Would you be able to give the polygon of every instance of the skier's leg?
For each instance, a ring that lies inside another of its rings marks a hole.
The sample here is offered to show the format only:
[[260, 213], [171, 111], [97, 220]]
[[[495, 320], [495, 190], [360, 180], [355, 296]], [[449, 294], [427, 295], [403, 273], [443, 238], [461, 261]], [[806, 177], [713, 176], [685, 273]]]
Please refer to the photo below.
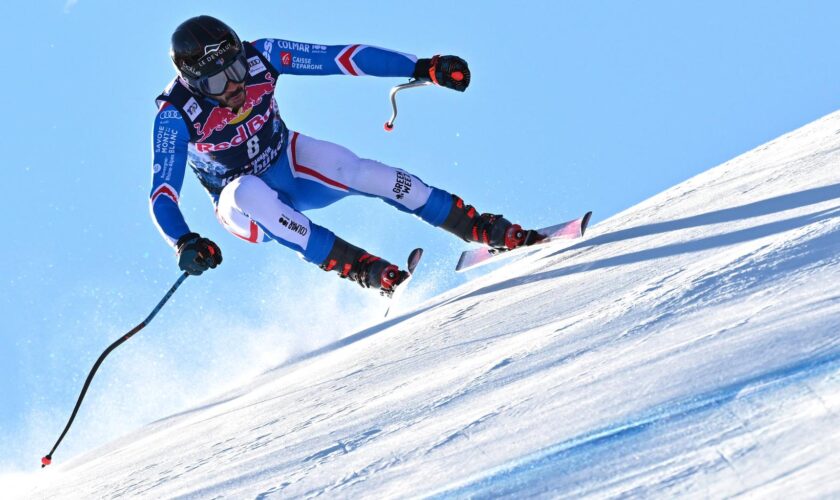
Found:
[[320, 266], [326, 271], [335, 270], [344, 278], [349, 278], [363, 286], [389, 290], [405, 278], [405, 274], [392, 264], [338, 238], [330, 231], [311, 222], [308, 218], [280, 199], [279, 195], [260, 178], [252, 175], [245, 175], [234, 180], [223, 189], [219, 197], [216, 213], [219, 220], [227, 230], [244, 240], [255, 243], [272, 239], [299, 252], [305, 260]]
[[467, 241], [475, 241], [495, 247], [513, 248], [523, 244], [530, 244], [542, 238], [534, 231], [525, 231], [519, 224], [512, 224], [501, 216], [487, 213], [479, 215], [473, 207], [467, 205], [458, 197], [438, 188], [426, 184], [417, 177], [403, 170], [372, 160], [360, 158], [348, 149], [336, 144], [311, 138], [295, 132], [291, 134], [289, 163], [294, 175], [319, 182], [333, 191], [340, 190], [347, 194], [356, 193], [380, 198], [401, 210], [416, 215], [428, 223], [442, 228]]
[[335, 238], [334, 234], [328, 230], [311, 222], [308, 218], [280, 199], [277, 192], [272, 189], [259, 178], [252, 175], [244, 175], [230, 182], [221, 192], [216, 211], [217, 217], [226, 229], [242, 239], [255, 243], [272, 239], [302, 254], [305, 260], [319, 264], [324, 260]]
[[[360, 158], [345, 147], [326, 141], [319, 140], [294, 132], [290, 139], [288, 159], [290, 168], [297, 179], [309, 181], [304, 185], [313, 189], [296, 189], [293, 196], [315, 198], [316, 206], [324, 206], [323, 199], [328, 204], [349, 194], [358, 194], [379, 198], [405, 212], [414, 214], [434, 225], [441, 225], [452, 204], [451, 194], [426, 184], [420, 179], [404, 170], [392, 167], [377, 161]], [[309, 205], [314, 201], [302, 199], [300, 204]], [[298, 200], [293, 201], [299, 206]]]

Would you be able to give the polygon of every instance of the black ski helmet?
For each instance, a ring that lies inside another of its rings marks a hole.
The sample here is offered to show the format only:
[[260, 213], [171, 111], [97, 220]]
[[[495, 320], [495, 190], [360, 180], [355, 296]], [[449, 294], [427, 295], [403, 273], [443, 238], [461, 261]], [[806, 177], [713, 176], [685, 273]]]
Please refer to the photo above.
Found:
[[180, 76], [190, 83], [217, 73], [230, 64], [243, 52], [242, 44], [238, 36], [231, 28], [221, 21], [211, 16], [202, 15], [190, 18], [179, 25], [172, 34], [171, 41], [170, 56]]

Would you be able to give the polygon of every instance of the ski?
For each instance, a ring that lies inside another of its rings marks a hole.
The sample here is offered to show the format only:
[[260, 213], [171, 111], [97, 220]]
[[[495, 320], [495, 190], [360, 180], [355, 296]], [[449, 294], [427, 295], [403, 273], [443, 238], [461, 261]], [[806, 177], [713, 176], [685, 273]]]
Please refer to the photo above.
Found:
[[407, 288], [407, 286], [413, 278], [415, 270], [417, 267], [423, 255], [423, 248], [416, 248], [408, 255], [406, 271], [410, 274], [407, 278], [400, 283], [389, 297], [390, 301], [389, 305], [385, 313], [385, 317], [387, 317]]
[[537, 248], [543, 244], [562, 239], [575, 239], [583, 236], [593, 212], [589, 211], [581, 217], [576, 219], [536, 230], [546, 237], [530, 246], [522, 246], [512, 250], [504, 250], [485, 247], [464, 251], [461, 256], [455, 270], [461, 272], [478, 267], [492, 261], [497, 257], [515, 254], [520, 250]]

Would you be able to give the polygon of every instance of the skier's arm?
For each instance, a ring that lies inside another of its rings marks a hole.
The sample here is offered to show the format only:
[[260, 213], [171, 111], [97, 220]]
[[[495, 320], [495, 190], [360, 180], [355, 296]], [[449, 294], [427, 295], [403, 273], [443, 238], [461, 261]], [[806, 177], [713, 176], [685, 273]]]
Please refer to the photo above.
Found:
[[350, 75], [357, 76], [366, 75], [386, 77], [413, 77], [418, 58], [413, 55], [360, 44], [330, 46], [295, 42], [278, 39], [260, 39], [250, 43], [260, 51], [280, 73], [298, 75]]
[[443, 56], [437, 55], [427, 59], [419, 59], [413, 55], [360, 44], [329, 46], [295, 42], [278, 39], [260, 39], [250, 43], [259, 50], [280, 73], [300, 75], [332, 75], [336, 74], [408, 77], [430, 81], [435, 84], [463, 92], [469, 86], [470, 72], [466, 61], [456, 56], [447, 55]]
[[190, 232], [179, 207], [179, 193], [183, 183], [186, 165], [189, 136], [186, 124], [181, 115], [173, 106], [166, 104], [158, 111], [154, 125], [153, 138], [152, 187], [150, 193], [150, 209], [152, 218], [164, 238], [171, 247], [175, 248], [179, 239]]

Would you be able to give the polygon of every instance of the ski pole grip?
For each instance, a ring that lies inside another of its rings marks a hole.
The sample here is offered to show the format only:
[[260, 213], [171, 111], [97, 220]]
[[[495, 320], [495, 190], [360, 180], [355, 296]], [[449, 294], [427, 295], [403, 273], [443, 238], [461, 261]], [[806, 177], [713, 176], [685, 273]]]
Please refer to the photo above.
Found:
[[406, 83], [395, 86], [392, 88], [389, 95], [392, 108], [392, 114], [390, 119], [383, 125], [386, 132], [390, 132], [393, 130], [395, 121], [397, 116], [397, 111], [396, 94], [401, 91], [406, 89], [430, 85], [434, 84], [431, 81], [414, 79]]

